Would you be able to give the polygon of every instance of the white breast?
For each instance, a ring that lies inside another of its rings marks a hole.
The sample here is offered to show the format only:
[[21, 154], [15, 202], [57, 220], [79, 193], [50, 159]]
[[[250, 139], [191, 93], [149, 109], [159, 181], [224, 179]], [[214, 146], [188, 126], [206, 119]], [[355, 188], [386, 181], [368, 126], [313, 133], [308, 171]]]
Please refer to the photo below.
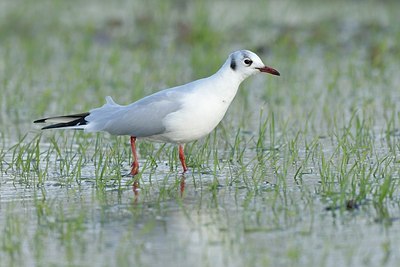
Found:
[[156, 141], [170, 142], [177, 143], [185, 143], [193, 141], [203, 137], [210, 133], [219, 123], [223, 118], [228, 108], [236, 94], [240, 81], [233, 79], [225, 79], [219, 75], [214, 75], [208, 78], [196, 81], [186, 88], [180, 88], [180, 90], [188, 89], [188, 92], [180, 96], [183, 98], [178, 100], [181, 107], [180, 109], [167, 115], [163, 120], [163, 126], [166, 128], [164, 133], [147, 138]]
[[186, 99], [185, 103], [182, 109], [169, 115], [165, 118], [164, 123], [166, 130], [163, 136], [169, 139], [170, 142], [181, 143], [185, 143], [196, 140], [205, 136], [208, 134], [217, 126], [224, 116], [229, 106], [229, 103], [223, 101], [213, 96], [202, 97], [200, 98], [193, 94], [190, 99]]

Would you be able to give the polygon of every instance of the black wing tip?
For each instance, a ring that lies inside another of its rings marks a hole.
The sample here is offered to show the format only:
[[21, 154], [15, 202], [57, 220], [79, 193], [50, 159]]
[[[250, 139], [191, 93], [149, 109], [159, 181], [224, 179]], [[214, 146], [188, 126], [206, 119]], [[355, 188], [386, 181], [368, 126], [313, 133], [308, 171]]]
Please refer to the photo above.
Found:
[[65, 117], [76, 118], [76, 119], [66, 123], [58, 123], [46, 126], [40, 129], [42, 130], [58, 128], [65, 127], [69, 127], [79, 125], [86, 125], [87, 123], [88, 122], [84, 119], [89, 115], [90, 115], [90, 111], [85, 113], [76, 114], [64, 116], [50, 117], [36, 120], [32, 123], [47, 123], [45, 122], [49, 119], [60, 117]]
[[33, 121], [33, 123], [45, 123], [46, 121], [46, 119], [40, 119]]
[[58, 124], [54, 124], [46, 126], [41, 128], [41, 130], [53, 129], [65, 127], [71, 126], [75, 126], [73, 125], [67, 125], [64, 123], [56, 123]]

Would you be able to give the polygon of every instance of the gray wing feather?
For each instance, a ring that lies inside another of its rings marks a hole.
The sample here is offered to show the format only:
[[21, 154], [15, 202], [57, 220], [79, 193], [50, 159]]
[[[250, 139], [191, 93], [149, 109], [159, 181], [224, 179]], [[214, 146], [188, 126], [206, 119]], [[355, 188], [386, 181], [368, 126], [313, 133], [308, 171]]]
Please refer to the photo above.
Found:
[[180, 109], [182, 105], [179, 100], [180, 91], [166, 90], [155, 94], [151, 95], [129, 105], [125, 106], [119, 105], [114, 102], [111, 97], [106, 97], [107, 103], [101, 107], [90, 111], [90, 115], [85, 119], [89, 122], [85, 130], [90, 132], [105, 131], [117, 135], [129, 135], [137, 137], [146, 137], [163, 133], [165, 132], [165, 127], [163, 124], [163, 120], [167, 115]]

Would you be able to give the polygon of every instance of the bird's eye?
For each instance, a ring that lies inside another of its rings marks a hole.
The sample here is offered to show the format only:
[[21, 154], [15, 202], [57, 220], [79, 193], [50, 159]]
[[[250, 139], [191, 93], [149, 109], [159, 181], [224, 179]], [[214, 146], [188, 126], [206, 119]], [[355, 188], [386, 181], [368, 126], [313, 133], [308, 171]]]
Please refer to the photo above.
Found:
[[245, 60], [243, 61], [245, 65], [249, 66], [254, 62], [250, 59], [246, 58], [247, 59], [243, 59]]

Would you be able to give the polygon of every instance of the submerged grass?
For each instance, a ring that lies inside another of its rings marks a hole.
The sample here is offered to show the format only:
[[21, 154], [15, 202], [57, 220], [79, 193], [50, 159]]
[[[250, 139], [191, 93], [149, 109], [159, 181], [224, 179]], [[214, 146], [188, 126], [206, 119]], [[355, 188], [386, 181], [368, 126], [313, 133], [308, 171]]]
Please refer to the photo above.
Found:
[[[399, 91], [398, 60], [400, 51], [397, 45], [399, 36], [398, 2], [353, 1], [326, 3], [312, 1], [242, 2], [205, 1], [200, 4], [175, 2], [150, 2], [145, 5], [127, 1], [110, 2], [52, 1], [42, 0], [38, 3], [7, 1], [0, 2], [0, 139], [0, 266], [47, 265], [89, 266], [172, 265], [215, 266], [396, 266], [399, 259], [399, 150]], [[239, 48], [248, 48], [258, 53], [267, 65], [275, 67], [282, 73], [282, 77], [254, 77], [245, 82], [222, 124], [210, 136], [185, 146], [190, 172], [182, 175], [176, 146], [138, 141], [141, 173], [133, 179], [127, 176], [132, 159], [128, 138], [78, 132], [40, 132], [30, 123], [41, 116], [80, 112], [103, 104], [105, 95], [112, 95], [117, 102], [126, 104], [155, 91], [208, 75], [217, 69], [230, 52]]]

